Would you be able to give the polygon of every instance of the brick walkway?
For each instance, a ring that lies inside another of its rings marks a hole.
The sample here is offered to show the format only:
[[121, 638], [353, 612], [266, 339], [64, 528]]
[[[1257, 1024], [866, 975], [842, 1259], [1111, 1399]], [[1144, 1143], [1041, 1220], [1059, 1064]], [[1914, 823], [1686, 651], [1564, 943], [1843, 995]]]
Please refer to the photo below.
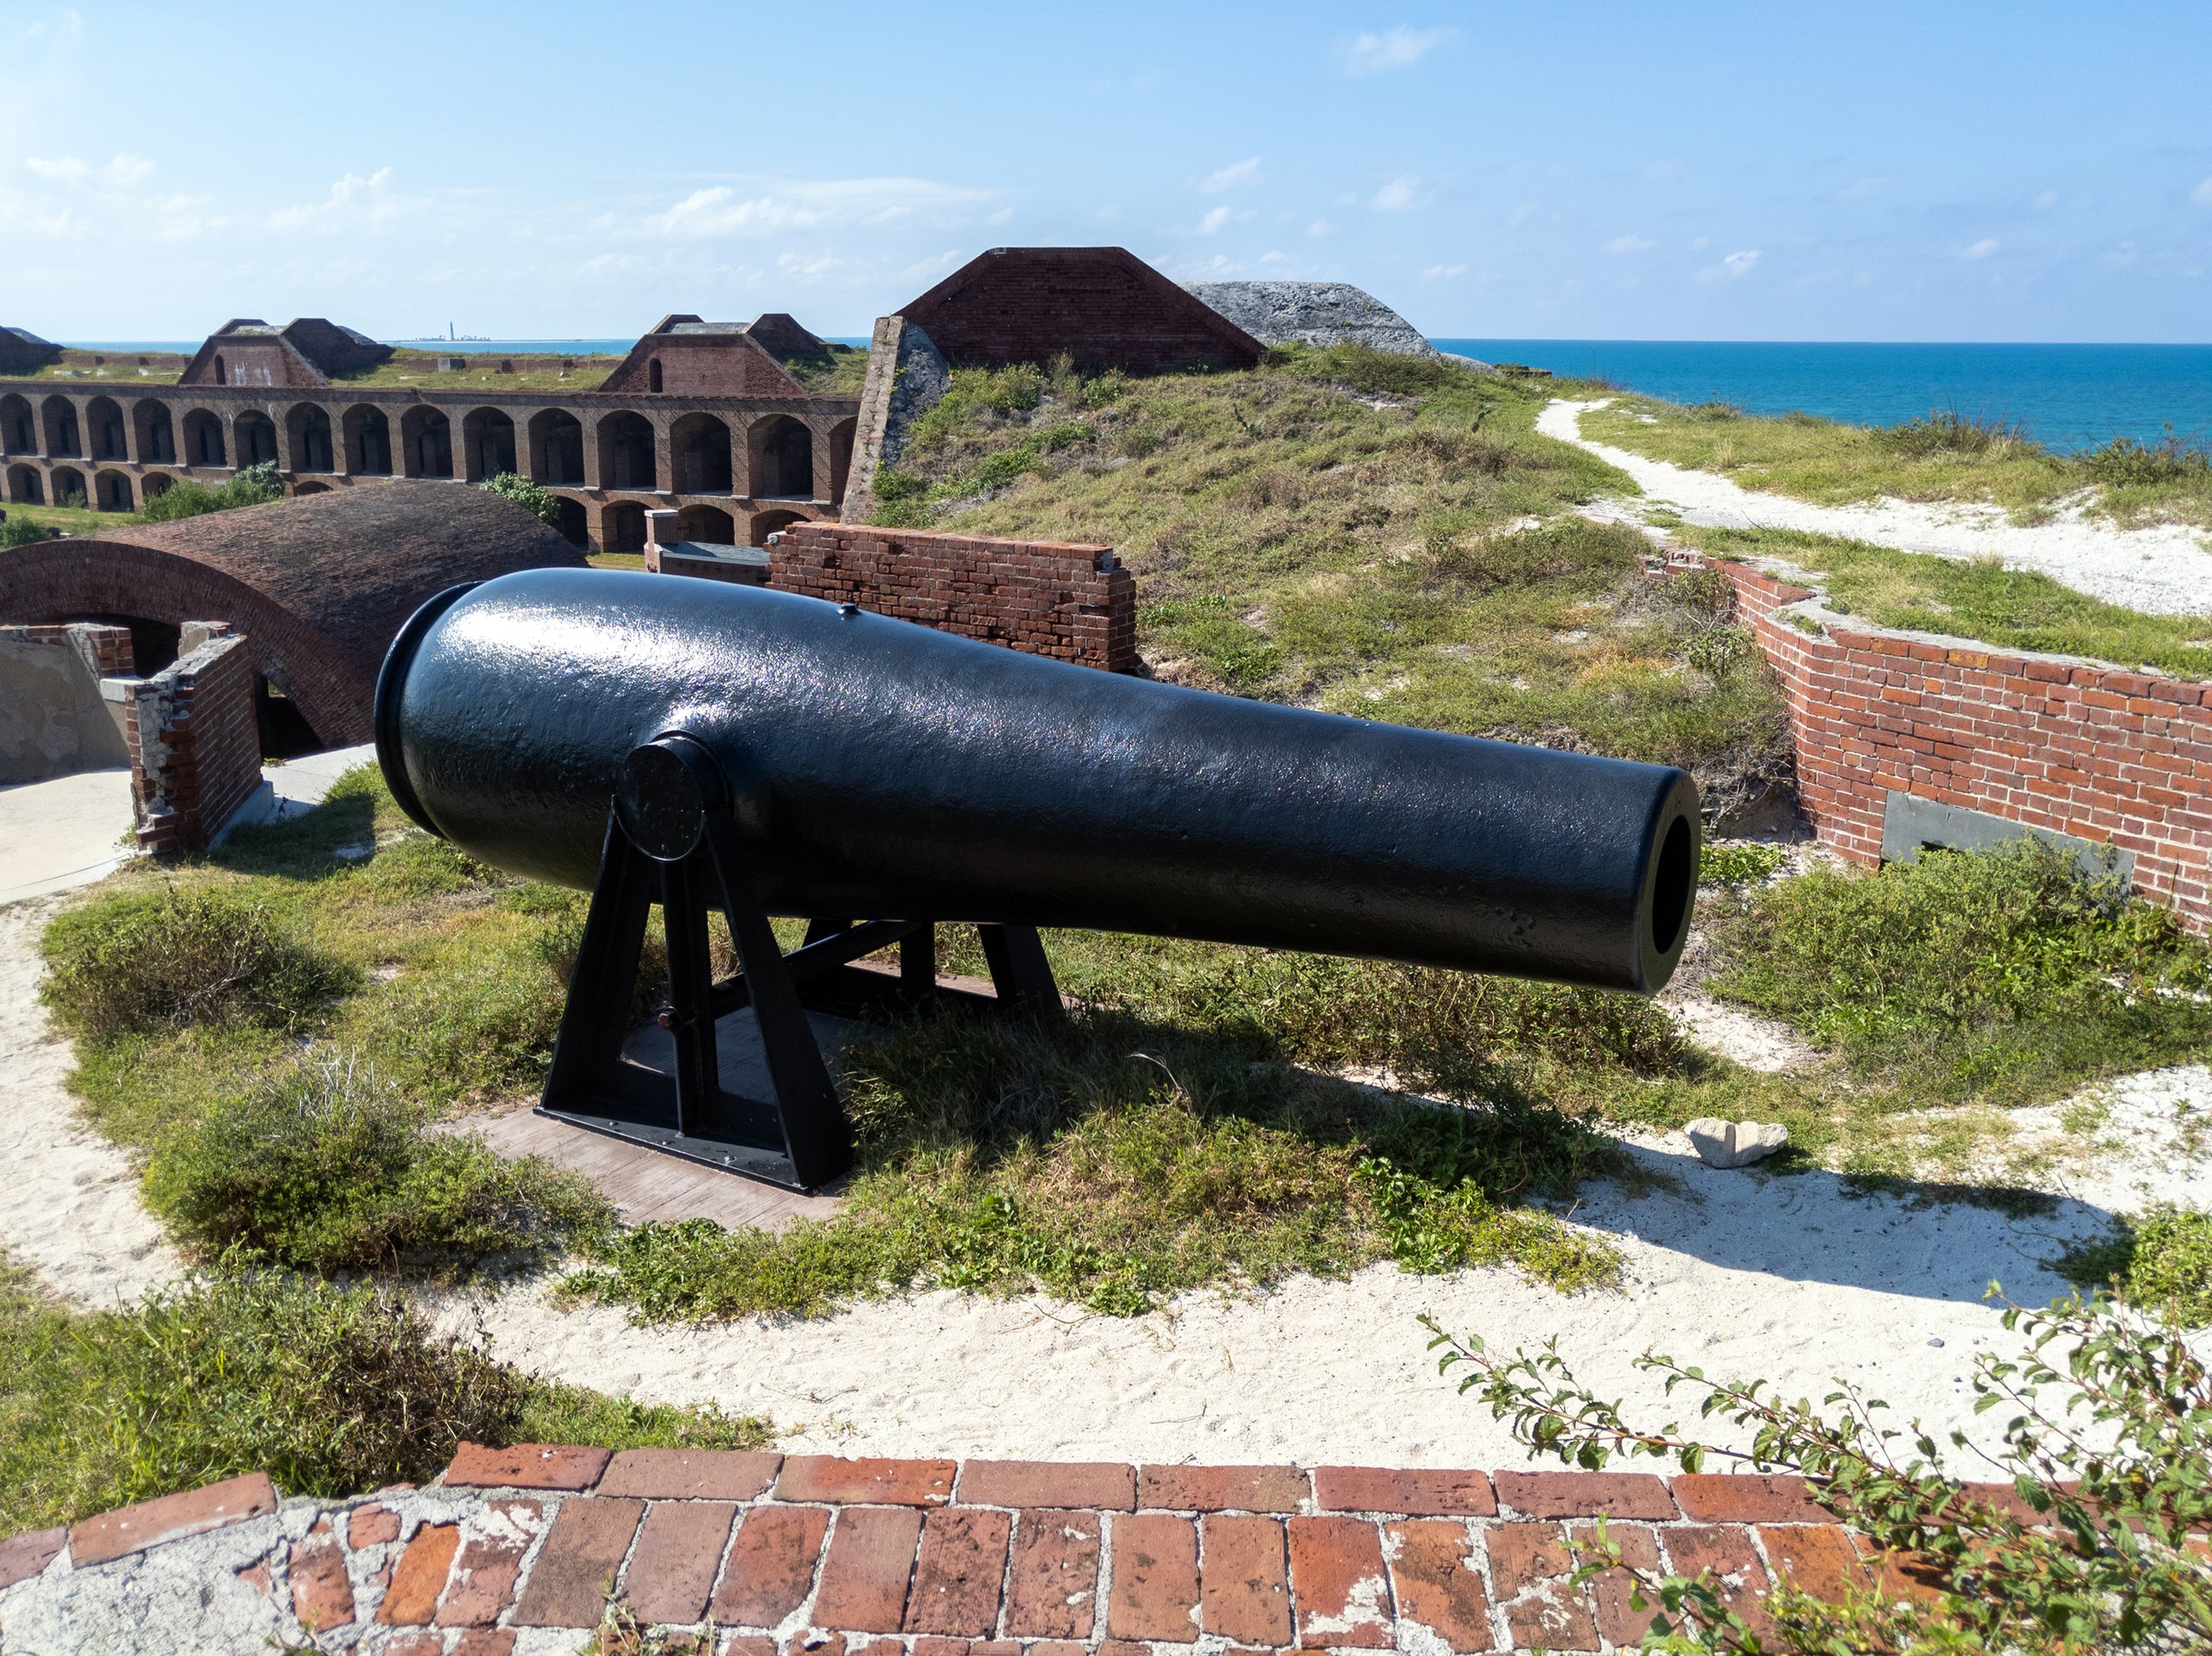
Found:
[[1863, 1577], [1859, 1548], [1792, 1480], [1758, 1477], [876, 1460], [718, 1452], [465, 1445], [442, 1481], [344, 1501], [285, 1501], [257, 1475], [0, 1543], [0, 1653], [48, 1656], [79, 1650], [248, 1650], [315, 1628], [320, 1647], [404, 1656], [575, 1652], [601, 1618], [610, 1589], [641, 1622], [714, 1627], [726, 1656], [1147, 1656], [1149, 1647], [1198, 1647], [1198, 1656], [1294, 1648], [1454, 1653], [1632, 1647], [1643, 1627], [1622, 1575], [1569, 1591], [1569, 1542], [1602, 1513], [1630, 1559], [1714, 1576], [1749, 1614], [1776, 1577], [1823, 1593]]

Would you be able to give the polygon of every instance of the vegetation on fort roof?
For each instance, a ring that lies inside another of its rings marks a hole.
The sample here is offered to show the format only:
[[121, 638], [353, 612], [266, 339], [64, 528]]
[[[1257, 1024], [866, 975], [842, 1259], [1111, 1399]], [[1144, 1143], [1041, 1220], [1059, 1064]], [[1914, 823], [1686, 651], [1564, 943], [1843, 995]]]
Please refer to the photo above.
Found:
[[857, 397], [864, 383], [869, 353], [868, 349], [824, 341], [818, 349], [779, 358], [783, 365], [809, 393], [817, 396]]
[[285, 498], [281, 472], [274, 461], [262, 461], [241, 469], [220, 484], [208, 485], [189, 479], [176, 480], [165, 492], [145, 500], [137, 516], [138, 522], [172, 521], [238, 507], [270, 503]]
[[[478, 390], [505, 392], [595, 391], [626, 358], [620, 355], [529, 355], [446, 352], [402, 347], [380, 364], [331, 376], [334, 384], [376, 388], [412, 387], [424, 390], [458, 391]], [[441, 371], [440, 361], [464, 362], [461, 370]]]
[[2009, 649], [2097, 658], [2132, 671], [2148, 669], [2184, 677], [2212, 678], [2212, 642], [2204, 617], [2152, 615], [2106, 603], [2033, 572], [2009, 570], [1994, 560], [1972, 562], [1892, 550], [1840, 538], [1777, 529], [1735, 530], [1682, 525], [1674, 536], [1716, 555], [1784, 566], [1824, 592], [1824, 607], [1882, 626], [1946, 635]]
[[549, 526], [558, 528], [561, 521], [561, 502], [558, 497], [521, 475], [512, 473], [500, 473], [479, 485], [481, 490], [499, 495], [524, 508]]
[[0, 531], [7, 531], [7, 538], [0, 541], [0, 547], [36, 543], [56, 534], [67, 536], [96, 536], [107, 529], [141, 522], [137, 514], [97, 511], [85, 506], [79, 496], [76, 505], [35, 505], [10, 502], [5, 508], [6, 520], [0, 523]]
[[1684, 765], [1718, 808], [1742, 806], [1789, 775], [1786, 724], [1776, 685], [1746, 638], [1724, 620], [1718, 588], [1651, 589], [1638, 574], [1647, 545], [1633, 530], [1586, 522], [1576, 504], [1633, 486], [1603, 463], [1532, 429], [1552, 385], [1342, 346], [1274, 352], [1258, 371], [1139, 379], [1081, 378], [1066, 366], [955, 371], [950, 393], [919, 420], [898, 472], [877, 483], [882, 520], [1111, 544], [1137, 576], [1141, 648], [1158, 677], [1332, 711]]
[[765, 1424], [713, 1412], [644, 1405], [527, 1374], [487, 1356], [475, 1342], [435, 1332], [412, 1300], [366, 1285], [344, 1286], [229, 1266], [124, 1310], [82, 1314], [44, 1300], [24, 1272], [0, 1258], [0, 1532], [6, 1536], [239, 1474], [265, 1470], [287, 1494], [344, 1495], [398, 1481], [425, 1482], [445, 1467], [461, 1441], [744, 1448], [766, 1441]]
[[2212, 526], [2212, 454], [2172, 434], [2152, 445], [2119, 437], [2101, 448], [2070, 456], [2052, 453], [2005, 422], [1941, 411], [1890, 428], [1849, 426], [1807, 416], [1755, 416], [1721, 402], [1688, 406], [1613, 391], [1609, 405], [1581, 415], [1582, 435], [1643, 456], [1725, 474], [1743, 485], [1831, 505], [1892, 497], [1906, 500], [1986, 502], [2001, 508], [2018, 523], [2042, 523], [2074, 498], [2126, 525], [2168, 521]]
[[65, 389], [69, 381], [102, 382], [96, 388], [113, 395], [132, 384], [150, 385], [174, 384], [191, 359], [189, 353], [92, 352], [65, 347], [58, 360], [40, 365], [28, 372], [7, 375], [9, 378], [29, 378], [63, 382], [56, 389]]

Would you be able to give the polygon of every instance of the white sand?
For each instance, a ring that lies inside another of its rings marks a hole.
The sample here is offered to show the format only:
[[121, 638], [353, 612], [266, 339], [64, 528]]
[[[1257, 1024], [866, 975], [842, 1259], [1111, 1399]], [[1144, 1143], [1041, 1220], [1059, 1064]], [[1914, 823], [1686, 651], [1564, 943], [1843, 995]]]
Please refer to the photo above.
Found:
[[[1614, 1239], [1628, 1259], [1624, 1291], [1561, 1297], [1501, 1269], [1423, 1278], [1376, 1266], [1344, 1283], [1302, 1278], [1249, 1299], [1198, 1292], [1143, 1319], [1112, 1319], [1035, 1298], [1005, 1302], [938, 1291], [870, 1304], [813, 1323], [754, 1318], [704, 1329], [632, 1328], [618, 1309], [553, 1310], [543, 1279], [483, 1302], [444, 1301], [449, 1319], [482, 1323], [499, 1356], [604, 1390], [768, 1415], [791, 1448], [877, 1453], [1508, 1466], [1525, 1462], [1506, 1432], [1437, 1375], [1415, 1316], [1423, 1310], [1502, 1348], [1554, 1337], [1586, 1380], [1662, 1422], [1683, 1416], [1630, 1361], [1651, 1347], [1720, 1374], [1760, 1374], [1817, 1399], [1837, 1376], [1867, 1384], [1904, 1418], [1978, 1431], [1965, 1378], [1975, 1351], [2005, 1348], [1997, 1314], [1980, 1299], [1992, 1277], [2031, 1304], [2063, 1289], [2041, 1265], [2069, 1237], [2097, 1232], [2108, 1212], [2167, 1196], [2202, 1202], [2212, 1183], [2212, 1071], [2196, 1066], [2133, 1078], [2100, 1093], [2105, 1114], [2086, 1152], [2062, 1125], [2063, 1107], [2022, 1114], [2026, 1146], [2052, 1152], [2030, 1183], [2075, 1193], [2050, 1215], [2019, 1220], [1974, 1207], [1853, 1195], [1833, 1175], [1712, 1171], [1695, 1160], [1680, 1134], [1654, 1135], [1635, 1150], [1658, 1182], [1643, 1196], [1593, 1184], [1572, 1221]], [[61, 1083], [68, 1053], [44, 1031], [33, 940], [54, 904], [39, 900], [0, 910], [0, 1245], [76, 1301], [105, 1304], [175, 1277], [182, 1268], [137, 1202], [126, 1158], [79, 1127]]]
[[1893, 549], [1967, 560], [1994, 555], [2008, 568], [2037, 572], [2083, 593], [2145, 612], [2179, 614], [2212, 613], [2212, 556], [2202, 531], [2177, 526], [2124, 530], [2087, 515], [2085, 500], [2070, 501], [2048, 523], [2034, 526], [2011, 525], [2001, 509], [1986, 504], [1929, 504], [1885, 498], [1872, 504], [1826, 506], [1745, 489], [1725, 477], [1647, 458], [1581, 437], [1579, 421], [1583, 411], [1605, 406], [1605, 400], [1585, 403], [1560, 399], [1549, 403], [1536, 420], [1537, 431], [1593, 454], [1633, 478], [1645, 495], [1641, 507], [1672, 506], [1688, 522], [1702, 526], [1786, 529], [1850, 538]]
[[103, 1306], [137, 1298], [146, 1288], [175, 1278], [181, 1264], [138, 1200], [136, 1176], [124, 1153], [80, 1124], [62, 1081], [73, 1064], [69, 1046], [49, 1031], [35, 989], [42, 969], [35, 939], [60, 902], [49, 897], [0, 907], [0, 1247], [31, 1266], [50, 1289], [83, 1304]]

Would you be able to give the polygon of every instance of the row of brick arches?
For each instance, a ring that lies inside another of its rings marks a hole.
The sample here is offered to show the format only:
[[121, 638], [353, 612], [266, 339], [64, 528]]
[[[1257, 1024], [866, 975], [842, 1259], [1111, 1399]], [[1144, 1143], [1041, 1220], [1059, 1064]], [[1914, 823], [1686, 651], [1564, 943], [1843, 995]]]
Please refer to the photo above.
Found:
[[664, 454], [652, 421], [632, 410], [609, 411], [589, 427], [566, 409], [540, 409], [520, 428], [505, 409], [486, 407], [465, 412], [457, 429], [447, 411], [427, 404], [398, 411], [362, 403], [332, 413], [316, 403], [299, 403], [284, 412], [282, 441], [276, 420], [261, 409], [243, 409], [226, 422], [209, 409], [188, 409], [178, 420], [164, 399], [141, 398], [127, 416], [115, 398], [96, 397], [83, 409], [58, 394], [35, 409], [28, 397], [0, 395], [0, 454], [47, 459], [229, 467], [276, 462], [294, 475], [334, 473], [476, 480], [515, 471], [548, 485], [744, 496], [754, 499], [840, 499], [849, 472], [855, 422], [844, 419], [830, 429], [828, 492], [817, 497], [816, 432], [802, 421], [780, 413], [757, 416], [737, 430], [714, 413], [690, 412], [672, 422]]

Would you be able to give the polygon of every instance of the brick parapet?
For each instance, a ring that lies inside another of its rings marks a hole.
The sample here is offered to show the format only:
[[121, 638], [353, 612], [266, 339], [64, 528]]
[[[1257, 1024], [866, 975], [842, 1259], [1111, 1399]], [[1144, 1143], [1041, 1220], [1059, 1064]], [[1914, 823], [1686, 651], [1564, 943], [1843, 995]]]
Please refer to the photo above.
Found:
[[2212, 924], [2212, 684], [1955, 639], [1893, 631], [1797, 608], [1820, 594], [1745, 564], [1675, 555], [1669, 567], [1712, 567], [1731, 581], [1738, 613], [1778, 676], [1792, 725], [1802, 808], [1822, 842], [1851, 861], [1879, 861], [1888, 794], [1898, 792], [2115, 847], [2133, 854], [2135, 886], [2201, 933]]
[[1023, 651], [1119, 672], [1136, 665], [1134, 578], [1109, 548], [1096, 545], [1024, 541], [843, 523], [794, 524], [771, 537], [769, 584], [776, 588], [860, 607]]
[[94, 677], [124, 676], [136, 673], [132, 636], [127, 627], [98, 623], [65, 623], [61, 624], [0, 625], [0, 638], [42, 644], [65, 644], [75, 650]]
[[[880, 1656], [1134, 1656], [1137, 1646], [1597, 1651], [1634, 1648], [1649, 1619], [1630, 1608], [1626, 1578], [1575, 1583], [1573, 1546], [1591, 1539], [1598, 1520], [1633, 1563], [1691, 1575], [1710, 1568], [1756, 1626], [1761, 1600], [1781, 1581], [1826, 1596], [1897, 1579], [1796, 1478], [1552, 1472], [862, 1459], [720, 1451], [464, 1445], [440, 1484], [329, 1502], [278, 1502], [265, 1478], [240, 1478], [0, 1544], [0, 1615], [60, 1571], [73, 1602], [85, 1603], [90, 1570], [136, 1569], [135, 1555], [230, 1527], [245, 1540], [220, 1548], [223, 1571], [268, 1601], [273, 1633], [306, 1619], [366, 1651], [504, 1650], [528, 1627], [590, 1627], [614, 1599], [650, 1623], [712, 1626], [741, 1656], [797, 1656], [865, 1634]], [[1981, 1499], [2010, 1502], [2011, 1487], [1968, 1485]]]
[[124, 731], [130, 758], [137, 842], [146, 852], [164, 855], [202, 847], [245, 806], [262, 783], [253, 660], [245, 640], [222, 622], [187, 624], [201, 631], [203, 639], [152, 679], [123, 681], [118, 687], [125, 710]]

